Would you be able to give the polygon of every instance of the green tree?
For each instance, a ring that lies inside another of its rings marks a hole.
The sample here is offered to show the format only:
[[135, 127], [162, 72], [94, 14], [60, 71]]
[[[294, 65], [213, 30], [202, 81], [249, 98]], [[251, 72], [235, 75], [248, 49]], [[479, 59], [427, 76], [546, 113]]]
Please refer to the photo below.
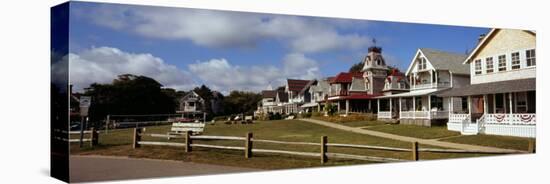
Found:
[[175, 113], [175, 109], [176, 105], [174, 99], [175, 91], [171, 89], [161, 89], [162, 85], [153, 79], [145, 76], [140, 76], [129, 74], [124, 74], [113, 80], [112, 84], [99, 84], [97, 83], [91, 84], [89, 88], [85, 89], [84, 95], [91, 96], [92, 98], [92, 103], [89, 111], [90, 117], [90, 121], [98, 121], [104, 119], [107, 114], [166, 114]]
[[355, 64], [354, 64], [350, 67], [349, 72], [361, 72], [362, 69], [364, 65], [363, 66], [363, 62], [359, 62]]

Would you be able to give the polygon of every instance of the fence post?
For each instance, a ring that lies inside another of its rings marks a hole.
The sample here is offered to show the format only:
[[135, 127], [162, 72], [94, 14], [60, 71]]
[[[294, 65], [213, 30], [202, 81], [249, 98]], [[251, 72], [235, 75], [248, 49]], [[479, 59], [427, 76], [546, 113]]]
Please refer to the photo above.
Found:
[[412, 150], [411, 148], [412, 154], [412, 160], [414, 161], [418, 161], [419, 157], [418, 152], [418, 142], [412, 142]]
[[108, 128], [110, 121], [110, 115], [107, 115], [106, 120], [105, 129], [105, 133], [108, 134]]
[[91, 142], [90, 140], [90, 146], [92, 147], [98, 144], [98, 133], [95, 128], [96, 127], [92, 127], [91, 129], [90, 138]]
[[190, 136], [191, 135], [191, 131], [186, 131], [185, 136], [185, 152], [191, 152], [192, 150], [191, 146], [192, 142], [192, 140]]
[[534, 140], [533, 139], [529, 139], [528, 152], [531, 153], [535, 153], [536, 151], [536, 145]]
[[251, 138], [252, 140], [253, 134], [250, 132], [249, 131], [246, 135], [245, 144], [245, 158], [249, 158], [252, 157], [252, 145], [253, 147], [252, 143]]
[[133, 148], [136, 149], [134, 148], [138, 148], [140, 147], [139, 143], [141, 140], [141, 129], [139, 128], [134, 128], [133, 143]]
[[321, 139], [321, 163], [324, 164], [327, 160], [326, 151], [327, 153], [327, 144], [326, 146], [327, 140], [327, 136], [322, 136]]

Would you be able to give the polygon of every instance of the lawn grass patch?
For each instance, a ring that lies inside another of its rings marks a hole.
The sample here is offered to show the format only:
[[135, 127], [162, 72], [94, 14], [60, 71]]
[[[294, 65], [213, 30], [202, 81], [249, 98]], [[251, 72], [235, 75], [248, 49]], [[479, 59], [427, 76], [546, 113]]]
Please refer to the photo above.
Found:
[[536, 140], [532, 138], [527, 138], [507, 136], [490, 135], [480, 134], [477, 135], [468, 135], [443, 139], [440, 141], [444, 141], [456, 143], [472, 144], [476, 145], [485, 146], [495, 147], [508, 149], [523, 150], [528, 150], [529, 140]]
[[424, 126], [409, 125], [389, 124], [385, 125], [369, 127], [366, 129], [388, 133], [405, 136], [426, 139], [432, 139], [446, 137], [457, 136], [461, 134], [458, 132], [450, 131], [444, 126], [422, 127]]
[[[87, 144], [82, 149], [78, 147], [78, 143], [71, 144], [71, 154], [123, 156], [138, 158], [145, 158], [188, 161], [203, 163], [263, 169], [280, 169], [343, 165], [369, 164], [374, 162], [346, 159], [329, 159], [327, 163], [321, 164], [319, 158], [311, 157], [294, 156], [281, 154], [254, 153], [252, 158], [246, 159], [243, 151], [226, 150], [202, 148], [193, 148], [193, 152], [185, 153], [183, 147], [149, 146], [144, 146], [133, 150], [131, 145], [133, 129], [120, 129], [111, 131], [109, 133], [101, 132], [99, 138], [99, 145], [92, 148]], [[354, 133], [297, 120], [281, 120], [277, 121], [258, 121], [253, 124], [240, 125], [242, 124], [230, 125], [223, 124], [207, 125], [204, 135], [238, 136], [243, 137], [248, 132], [253, 132], [254, 138], [261, 139], [304, 142], [320, 142], [321, 136], [328, 136], [328, 143], [340, 143], [370, 145], [405, 148], [410, 148], [412, 143]], [[411, 159], [411, 152], [386, 151], [367, 149], [361, 149], [329, 147], [328, 152], [405, 159]], [[319, 153], [321, 146], [293, 145], [286, 145], [254, 142], [253, 147], [257, 149], [268, 149]], [[448, 158], [484, 156], [476, 154], [458, 154], [420, 153], [420, 159], [426, 160]], [[194, 140], [194, 143], [228, 146], [244, 146], [244, 141], [200, 140]], [[143, 134], [157, 133], [162, 134], [170, 130], [170, 126], [159, 126], [157, 127], [147, 127]], [[142, 141], [184, 142], [184, 139], [176, 139], [156, 138], [148, 136], [143, 136]], [[420, 145], [420, 147], [434, 147], [432, 146]]]

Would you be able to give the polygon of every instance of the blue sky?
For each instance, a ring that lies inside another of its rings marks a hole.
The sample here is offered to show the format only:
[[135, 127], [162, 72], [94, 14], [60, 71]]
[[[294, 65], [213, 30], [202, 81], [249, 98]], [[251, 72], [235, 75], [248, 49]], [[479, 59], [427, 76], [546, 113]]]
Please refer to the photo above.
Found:
[[270, 84], [274, 86], [281, 85], [286, 78], [299, 78], [308, 79], [331, 76], [343, 71], [347, 71], [352, 64], [360, 61], [375, 38], [377, 46], [383, 47], [383, 55], [389, 64], [405, 70], [418, 48], [431, 48], [450, 52], [463, 53], [474, 48], [479, 35], [488, 32], [489, 28], [480, 28], [358, 20], [294, 16], [206, 10], [78, 2], [71, 2], [70, 41], [71, 82], [79, 90], [94, 82], [104, 83], [109, 82], [118, 74], [131, 73], [152, 77], [166, 86], [182, 90], [187, 90], [203, 83], [214, 89], [226, 93], [231, 90], [247, 90], [258, 91], [264, 89]]

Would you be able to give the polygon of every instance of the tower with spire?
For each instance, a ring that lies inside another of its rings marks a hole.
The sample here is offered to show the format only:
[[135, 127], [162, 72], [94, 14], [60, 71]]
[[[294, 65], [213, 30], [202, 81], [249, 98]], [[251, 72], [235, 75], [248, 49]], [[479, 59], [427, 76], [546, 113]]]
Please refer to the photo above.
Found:
[[364, 65], [362, 69], [364, 79], [366, 84], [367, 90], [369, 94], [377, 94], [381, 92], [384, 86], [384, 80], [389, 70], [382, 55], [382, 48], [376, 46], [376, 41], [373, 39], [374, 46], [368, 47], [368, 54], [364, 57], [363, 62]]

